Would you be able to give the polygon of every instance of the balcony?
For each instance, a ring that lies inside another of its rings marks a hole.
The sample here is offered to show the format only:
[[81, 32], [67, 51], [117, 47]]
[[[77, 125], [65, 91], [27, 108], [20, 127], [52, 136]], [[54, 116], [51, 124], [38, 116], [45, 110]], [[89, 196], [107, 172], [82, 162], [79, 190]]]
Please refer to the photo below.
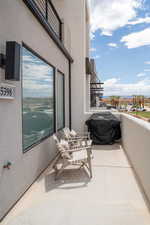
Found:
[[91, 107], [97, 107], [95, 106], [99, 105], [99, 100], [101, 100], [103, 96], [103, 93], [104, 89], [101, 85], [105, 84], [99, 81], [95, 83], [90, 83], [90, 89], [91, 103]]
[[71, 63], [73, 60], [70, 54], [66, 48], [63, 42], [62, 33], [63, 27], [62, 29], [63, 24], [61, 19], [51, 0], [23, 0], [23, 1], [40, 23], [48, 34], [56, 44], [57, 46]]
[[62, 23], [60, 18], [54, 6], [50, 0], [25, 0], [24, 2], [31, 8], [33, 9], [36, 16], [38, 15], [40, 20], [45, 20], [45, 21], [53, 31], [57, 37], [61, 40], [62, 36]]
[[50, 166], [45, 171], [25, 194], [4, 220], [4, 224], [11, 225], [40, 225], [42, 224], [47, 225], [51, 224], [56, 225], [60, 224], [65, 225], [113, 225], [150, 225], [150, 216], [148, 208], [148, 197], [150, 200], [150, 185], [149, 176], [150, 166], [149, 162], [150, 156], [149, 146], [150, 125], [144, 121], [140, 121], [139, 119], [123, 114], [118, 114], [122, 122], [122, 147], [120, 143], [112, 145], [98, 146], [94, 146], [93, 151], [94, 156], [93, 163], [93, 179], [90, 181], [85, 171], [73, 169], [73, 167], [64, 171], [59, 180], [54, 181], [54, 173]]

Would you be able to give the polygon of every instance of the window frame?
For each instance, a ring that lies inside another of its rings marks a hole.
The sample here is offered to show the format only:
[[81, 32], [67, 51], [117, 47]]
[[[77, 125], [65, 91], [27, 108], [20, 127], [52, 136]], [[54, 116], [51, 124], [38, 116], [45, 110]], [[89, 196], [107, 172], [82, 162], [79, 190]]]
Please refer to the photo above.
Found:
[[[52, 136], [56, 131], [56, 93], [56, 85], [56, 68], [50, 63], [40, 55], [34, 50], [26, 44], [23, 42], [22, 41], [21, 52], [21, 56], [20, 60], [21, 62], [21, 111], [22, 127], [22, 150], [23, 154], [24, 154], [35, 147], [36, 146], [40, 144], [45, 140]], [[53, 108], [54, 112], [53, 114], [54, 118], [53, 125], [54, 127], [53, 132], [52, 132], [48, 135], [42, 138], [38, 141], [30, 146], [24, 149], [23, 146], [23, 140], [24, 142], [23, 133], [23, 66], [23, 57], [22, 52], [23, 48], [25, 48], [38, 58], [43, 61], [51, 67], [52, 67], [53, 71]]]
[[[65, 74], [58, 69], [57, 70], [57, 79], [58, 77], [58, 73], [60, 73], [63, 77], [63, 127], [59, 128], [57, 126], [57, 131], [59, 131], [63, 129], [64, 127], [65, 129]], [[56, 92], [56, 103], [57, 105], [57, 100], [58, 96]], [[56, 113], [56, 119], [57, 117], [57, 111]], [[56, 90], [57, 92], [57, 87]]]

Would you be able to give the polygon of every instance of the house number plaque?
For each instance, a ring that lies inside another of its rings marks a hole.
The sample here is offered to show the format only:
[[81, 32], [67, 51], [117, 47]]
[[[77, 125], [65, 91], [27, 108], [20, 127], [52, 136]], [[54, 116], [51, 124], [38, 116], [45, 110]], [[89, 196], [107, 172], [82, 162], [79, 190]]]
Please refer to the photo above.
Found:
[[0, 83], [0, 99], [14, 99], [15, 95], [15, 86], [5, 83]]

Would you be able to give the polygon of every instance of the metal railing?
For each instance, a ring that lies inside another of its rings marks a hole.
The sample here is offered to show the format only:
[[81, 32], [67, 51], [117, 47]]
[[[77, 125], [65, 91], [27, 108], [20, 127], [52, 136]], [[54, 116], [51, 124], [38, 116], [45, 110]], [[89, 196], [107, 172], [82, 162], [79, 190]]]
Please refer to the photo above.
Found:
[[33, 1], [36, 5], [47, 22], [52, 29], [60, 40], [62, 40], [62, 22], [52, 2], [50, 1], [52, 0], [33, 0]]

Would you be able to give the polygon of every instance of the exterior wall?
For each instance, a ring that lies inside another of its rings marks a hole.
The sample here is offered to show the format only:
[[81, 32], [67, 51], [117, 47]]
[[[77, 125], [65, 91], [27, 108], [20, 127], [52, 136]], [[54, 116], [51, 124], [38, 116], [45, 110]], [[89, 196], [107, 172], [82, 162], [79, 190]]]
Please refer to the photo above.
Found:
[[85, 5], [86, 9], [86, 27], [85, 25], [86, 33], [86, 57], [90, 57], [90, 18], [91, 20], [90, 15], [90, 10], [89, 5], [87, 1], [88, 0], [85, 1], [86, 7]]
[[70, 20], [70, 17], [68, 15], [69, 9], [72, 13], [72, 8], [69, 1], [65, 0], [52, 0], [52, 2], [55, 7], [56, 8], [62, 22], [63, 22], [62, 31], [62, 37], [63, 43], [66, 48], [69, 52], [71, 55], [72, 51], [71, 44], [72, 32], [71, 34], [72, 30], [70, 29], [70, 25], [68, 19]]
[[[89, 58], [90, 58], [90, 18], [89, 7], [87, 3], [86, 5], [86, 28], [85, 26], [86, 30], [86, 57]], [[86, 112], [89, 112], [90, 110], [90, 85], [91, 75], [86, 74], [86, 88], [85, 86], [86, 90], [85, 98], [86, 106]]]
[[91, 75], [87, 75], [86, 78], [86, 111], [89, 112], [90, 110], [90, 96], [91, 98], [90, 93], [90, 83]]
[[150, 124], [140, 119], [135, 118], [129, 115], [121, 114], [122, 126], [122, 140], [124, 149], [127, 154], [132, 165], [135, 171], [144, 190], [146, 195], [150, 202], [150, 178], [149, 180], [150, 162]]
[[[55, 154], [54, 144], [52, 138], [48, 138], [40, 144], [24, 154], [22, 152], [22, 121], [21, 98], [21, 81], [15, 82], [8, 81], [6, 82], [16, 86], [16, 95], [14, 100], [0, 100], [0, 176], [0, 219], [2, 217], [24, 192], [44, 168], [46, 168]], [[54, 43], [43, 28], [23, 2], [19, 0], [2, 0], [0, 3], [0, 26], [1, 30], [0, 41], [0, 53], [5, 53], [6, 41], [15, 41], [21, 44], [23, 42], [25, 43], [54, 66], [64, 73], [66, 78], [65, 84], [66, 90], [66, 97], [65, 101], [66, 105], [66, 127], [69, 123], [68, 100], [68, 61]], [[8, 159], [12, 164], [11, 170], [4, 170], [3, 165]], [[0, 82], [4, 80], [4, 70], [0, 69]]]
[[62, 17], [65, 23], [66, 20], [71, 33], [71, 54], [74, 60], [74, 62], [72, 65], [71, 88], [72, 116], [72, 128], [79, 132], [83, 131], [85, 121], [86, 103], [86, 94], [87, 92], [86, 87], [88, 86], [86, 82], [85, 59], [89, 52], [89, 19], [87, 13], [87, 0], [79, 0], [73, 1], [67, 0], [53, 0], [53, 2], [62, 16]]

